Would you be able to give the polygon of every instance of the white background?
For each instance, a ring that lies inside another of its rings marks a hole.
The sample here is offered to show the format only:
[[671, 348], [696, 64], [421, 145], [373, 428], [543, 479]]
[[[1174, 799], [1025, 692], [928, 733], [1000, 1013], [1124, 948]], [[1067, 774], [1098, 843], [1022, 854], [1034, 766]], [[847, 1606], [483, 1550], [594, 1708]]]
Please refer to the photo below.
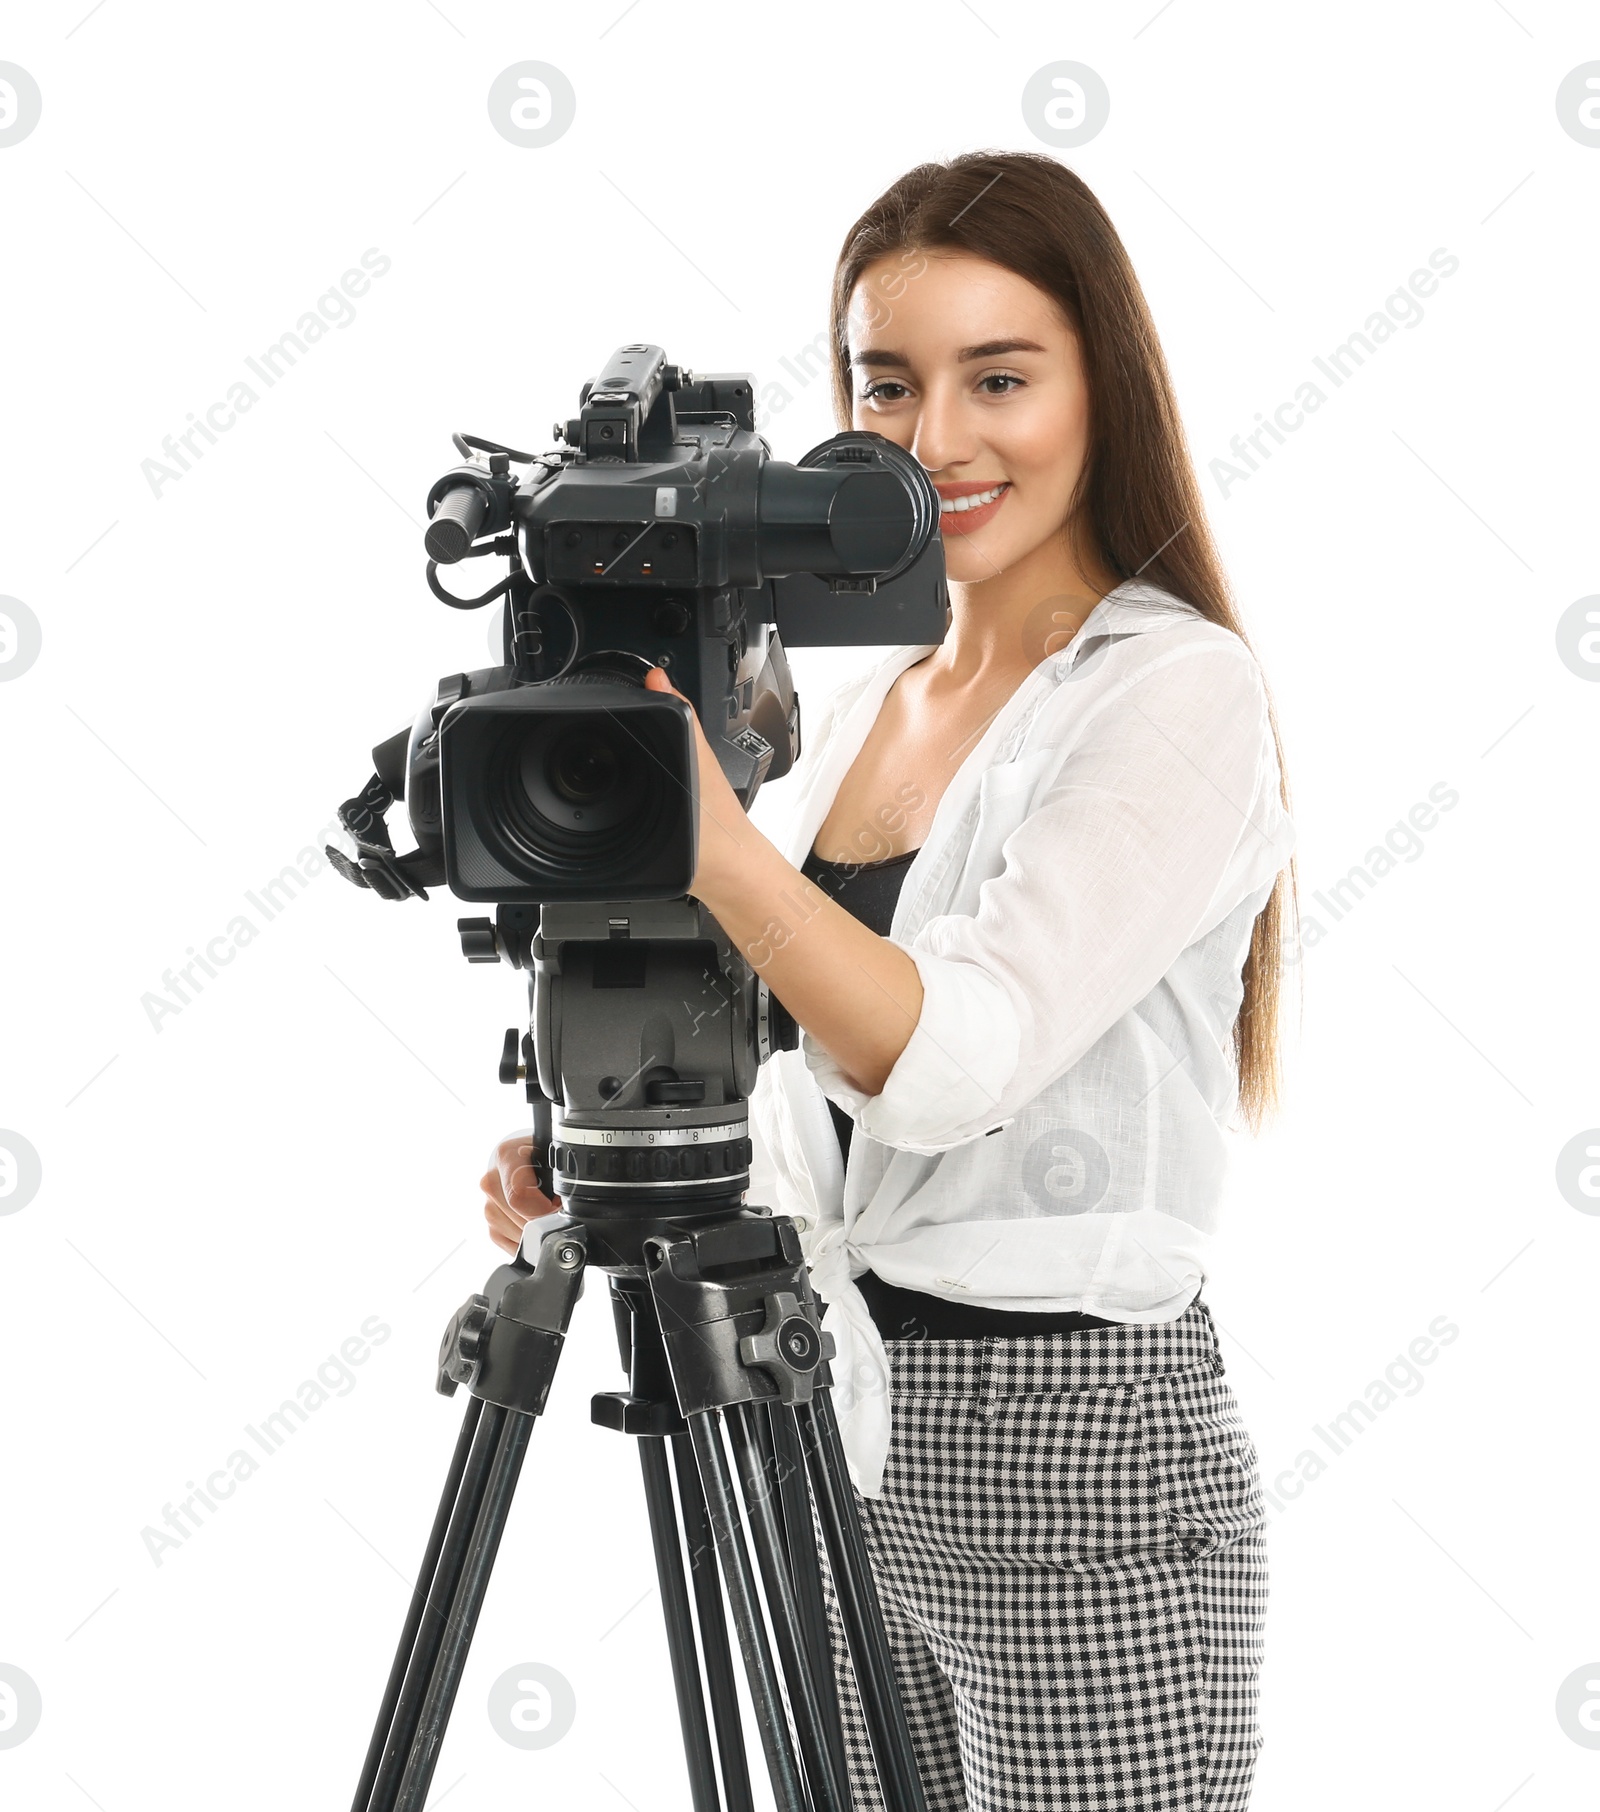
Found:
[[[1225, 1238], [1206, 1289], [1269, 1486], [1440, 1315], [1460, 1329], [1421, 1379], [1275, 1516], [1259, 1812], [1421, 1804], [1468, 1812], [1592, 1806], [1600, 1761], [1557, 1723], [1560, 1683], [1600, 1659], [1592, 1527], [1596, 1220], [1556, 1188], [1557, 1152], [1600, 1119], [1593, 1050], [1594, 742], [1600, 691], [1557, 658], [1557, 618], [1593, 591], [1595, 202], [1600, 156], [1560, 128], [1556, 87], [1600, 49], [1593, 13], [1541, 0], [1315, 5], [951, 3], [521, 7], [476, 0], [240, 9], [79, 0], [14, 12], [0, 47], [42, 90], [39, 128], [0, 153], [4, 392], [0, 585], [43, 624], [39, 662], [0, 691], [6, 914], [0, 1119], [42, 1154], [43, 1187], [1, 1225], [4, 1368], [1, 1659], [38, 1683], [43, 1721], [0, 1759], [0, 1789], [17, 1808], [344, 1805], [353, 1787], [461, 1410], [430, 1389], [440, 1329], [493, 1266], [475, 1178], [518, 1110], [493, 1071], [521, 978], [461, 963], [450, 898], [396, 908], [320, 874], [270, 924], [244, 900], [310, 847], [439, 674], [486, 663], [487, 619], [446, 613], [424, 589], [418, 524], [454, 428], [539, 447], [616, 344], [647, 338], [687, 366], [773, 378], [823, 330], [832, 260], [857, 213], [911, 163], [979, 147], [1036, 148], [1019, 96], [1042, 64], [1081, 60], [1109, 86], [1109, 125], [1066, 159], [1097, 191], [1129, 246], [1165, 341], [1215, 528], [1282, 718], [1307, 912], [1332, 928], [1306, 955], [1286, 1114], [1264, 1139], [1236, 1141]], [[588, 1289], [534, 1446], [434, 1787], [446, 1805], [689, 1805], [635, 1452], [588, 1421], [589, 1393], [622, 1383], [603, 1288]], [[1269, 461], [1225, 494], [1207, 469], [1442, 246], [1460, 269]], [[140, 469], [375, 246], [392, 268], [189, 472], [154, 495]], [[578, 95], [573, 128], [547, 148], [516, 148], [490, 128], [489, 83], [529, 57], [556, 64]], [[571, 1733], [531, 1753], [501, 1742], [484, 1711], [491, 1683], [528, 1661], [560, 1670], [577, 1694]], [[393, 1332], [270, 1459], [244, 1435], [373, 1316]], [[1337, 925], [1313, 903], [1441, 781], [1460, 801]], [[243, 910], [259, 934], [190, 1004], [153, 1027], [143, 998]], [[158, 1565], [141, 1533], [242, 1447], [261, 1468]], [[834, 431], [824, 382], [786, 382], [791, 401], [762, 425], [788, 459]], [[793, 663], [806, 700], [876, 653], [802, 651]]]

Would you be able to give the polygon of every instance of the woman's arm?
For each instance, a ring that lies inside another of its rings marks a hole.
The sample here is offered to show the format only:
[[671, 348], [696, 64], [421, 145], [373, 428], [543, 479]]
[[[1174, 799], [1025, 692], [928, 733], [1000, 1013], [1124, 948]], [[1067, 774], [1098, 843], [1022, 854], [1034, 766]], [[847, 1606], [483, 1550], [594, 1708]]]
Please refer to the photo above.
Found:
[[828, 1053], [802, 1038], [805, 1060], [825, 1094], [851, 1115], [862, 1134], [891, 1147], [932, 1154], [983, 1136], [1012, 1119], [1153, 989], [1184, 950], [1280, 870], [1293, 847], [1292, 825], [1281, 808], [1266, 697], [1254, 659], [1238, 638], [1220, 631], [1175, 647], [1153, 637], [1150, 657], [1086, 714], [1071, 685], [1056, 694], [1062, 722], [1043, 721], [1044, 744], [1070, 736], [1070, 749], [1000, 847], [1001, 869], [980, 883], [976, 911], [927, 917], [902, 947], [916, 964], [924, 990], [914, 1031], [877, 1096], [857, 1090]]
[[[792, 1016], [866, 1094], [877, 1095], [909, 1040], [920, 1015], [923, 988], [916, 964], [903, 949], [871, 931], [796, 869], [750, 820], [718, 764], [696, 716], [691, 713], [698, 751], [700, 856], [691, 888]], [[651, 690], [675, 690], [657, 667], [646, 682]]]

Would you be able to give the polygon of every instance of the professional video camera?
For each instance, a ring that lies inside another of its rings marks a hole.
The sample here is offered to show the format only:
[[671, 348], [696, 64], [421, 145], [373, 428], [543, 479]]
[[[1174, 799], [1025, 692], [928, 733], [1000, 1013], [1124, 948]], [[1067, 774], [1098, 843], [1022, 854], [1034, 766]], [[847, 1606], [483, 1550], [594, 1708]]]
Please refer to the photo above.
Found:
[[[472, 1394], [355, 1802], [361, 1812], [417, 1812], [424, 1802], [534, 1419], [541, 1413], [587, 1266], [608, 1272], [627, 1389], [594, 1395], [592, 1418], [638, 1441], [695, 1806], [713, 1806], [716, 1778], [665, 1451], [672, 1450], [726, 1804], [750, 1803], [715, 1557], [720, 1566], [778, 1804], [843, 1812], [845, 1768], [811, 1516], [823, 1533], [891, 1812], [922, 1812], [923, 1800], [828, 1392], [831, 1354], [792, 1219], [745, 1201], [752, 1150], [745, 1107], [763, 1060], [796, 1044], [799, 1029], [689, 887], [697, 865], [698, 785], [691, 707], [742, 805], [800, 756], [801, 716], [784, 646], [940, 643], [949, 622], [937, 493], [914, 457], [872, 432], [835, 434], [792, 465], [776, 461], [755, 429], [750, 375], [695, 376], [638, 343], [619, 348], [542, 455], [456, 434], [462, 459], [428, 493], [428, 585], [454, 609], [502, 603], [501, 665], [443, 678], [412, 726], [373, 749], [375, 775], [339, 812], [357, 853], [327, 852], [344, 877], [388, 899], [423, 898], [438, 884], [496, 914], [457, 922], [468, 961], [510, 964], [529, 973], [529, 1025], [507, 1032], [500, 1079], [527, 1085], [537, 1184], [563, 1206], [528, 1224], [520, 1250], [453, 1317], [440, 1350], [438, 1390]], [[436, 569], [482, 554], [506, 557], [508, 574], [478, 597], [453, 597]], [[733, 1487], [743, 1491], [798, 1743], [791, 1737]], [[417, 847], [397, 853], [384, 814], [404, 798]], [[665, 668], [683, 698], [643, 686], [653, 665]]]
[[[379, 783], [349, 816], [360, 859], [334, 855], [341, 872], [387, 898], [406, 898], [443, 879], [460, 899], [504, 903], [667, 899], [685, 894], [695, 866], [693, 738], [681, 700], [642, 689], [645, 671], [659, 664], [694, 705], [726, 775], [747, 810], [763, 780], [782, 776], [799, 754], [800, 715], [783, 647], [941, 641], [947, 604], [936, 494], [919, 464], [895, 443], [870, 432], [839, 433], [791, 465], [775, 461], [753, 423], [753, 379], [743, 374], [698, 377], [666, 363], [659, 347], [628, 345], [582, 391], [580, 416], [554, 428], [560, 450], [535, 456], [457, 433], [466, 462], [441, 476], [428, 495], [428, 584], [447, 605], [471, 609], [505, 597], [503, 666], [445, 678], [412, 727], [373, 750]], [[436, 566], [491, 552], [510, 557], [510, 575], [476, 598], [457, 599], [439, 584]], [[404, 795], [418, 848], [396, 857], [381, 821], [383, 809]]]

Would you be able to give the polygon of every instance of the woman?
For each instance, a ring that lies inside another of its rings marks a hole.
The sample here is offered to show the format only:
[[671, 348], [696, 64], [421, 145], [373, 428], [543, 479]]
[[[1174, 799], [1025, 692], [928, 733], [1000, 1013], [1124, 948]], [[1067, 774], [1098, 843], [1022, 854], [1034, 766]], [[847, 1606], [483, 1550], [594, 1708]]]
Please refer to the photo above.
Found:
[[[1265, 1576], [1258, 1472], [1200, 1292], [1234, 1112], [1257, 1128], [1277, 1100], [1276, 995], [1293, 841], [1270, 701], [1212, 548], [1157, 338], [1125, 250], [1088, 189], [1048, 156], [984, 152], [912, 169], [870, 207], [847, 236], [833, 286], [832, 337], [838, 418], [912, 451], [939, 489], [952, 615], [942, 644], [898, 650], [828, 699], [783, 797], [792, 816], [783, 849], [750, 823], [700, 734], [701, 857], [693, 888], [802, 1026], [801, 1047], [766, 1064], [751, 1107], [759, 1157], [750, 1198], [794, 1215], [837, 1348], [834, 1397], [930, 1808], [1244, 1808], [1252, 1785]], [[525, 1219], [553, 1208], [532, 1186], [526, 1141], [507, 1140], [483, 1183], [493, 1236], [513, 1250]], [[853, 1792], [861, 1809], [882, 1806], [826, 1573]]]

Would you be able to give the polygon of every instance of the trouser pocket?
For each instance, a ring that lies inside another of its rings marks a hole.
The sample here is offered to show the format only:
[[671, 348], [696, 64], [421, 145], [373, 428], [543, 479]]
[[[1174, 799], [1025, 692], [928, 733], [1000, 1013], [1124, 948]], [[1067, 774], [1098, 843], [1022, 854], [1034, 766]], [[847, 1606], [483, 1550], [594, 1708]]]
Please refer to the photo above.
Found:
[[1255, 1446], [1245, 1428], [1232, 1389], [1214, 1365], [1208, 1364], [1145, 1377], [1135, 1387], [1145, 1451], [1155, 1495], [1175, 1540], [1187, 1558], [1194, 1559], [1224, 1551], [1267, 1520]]

